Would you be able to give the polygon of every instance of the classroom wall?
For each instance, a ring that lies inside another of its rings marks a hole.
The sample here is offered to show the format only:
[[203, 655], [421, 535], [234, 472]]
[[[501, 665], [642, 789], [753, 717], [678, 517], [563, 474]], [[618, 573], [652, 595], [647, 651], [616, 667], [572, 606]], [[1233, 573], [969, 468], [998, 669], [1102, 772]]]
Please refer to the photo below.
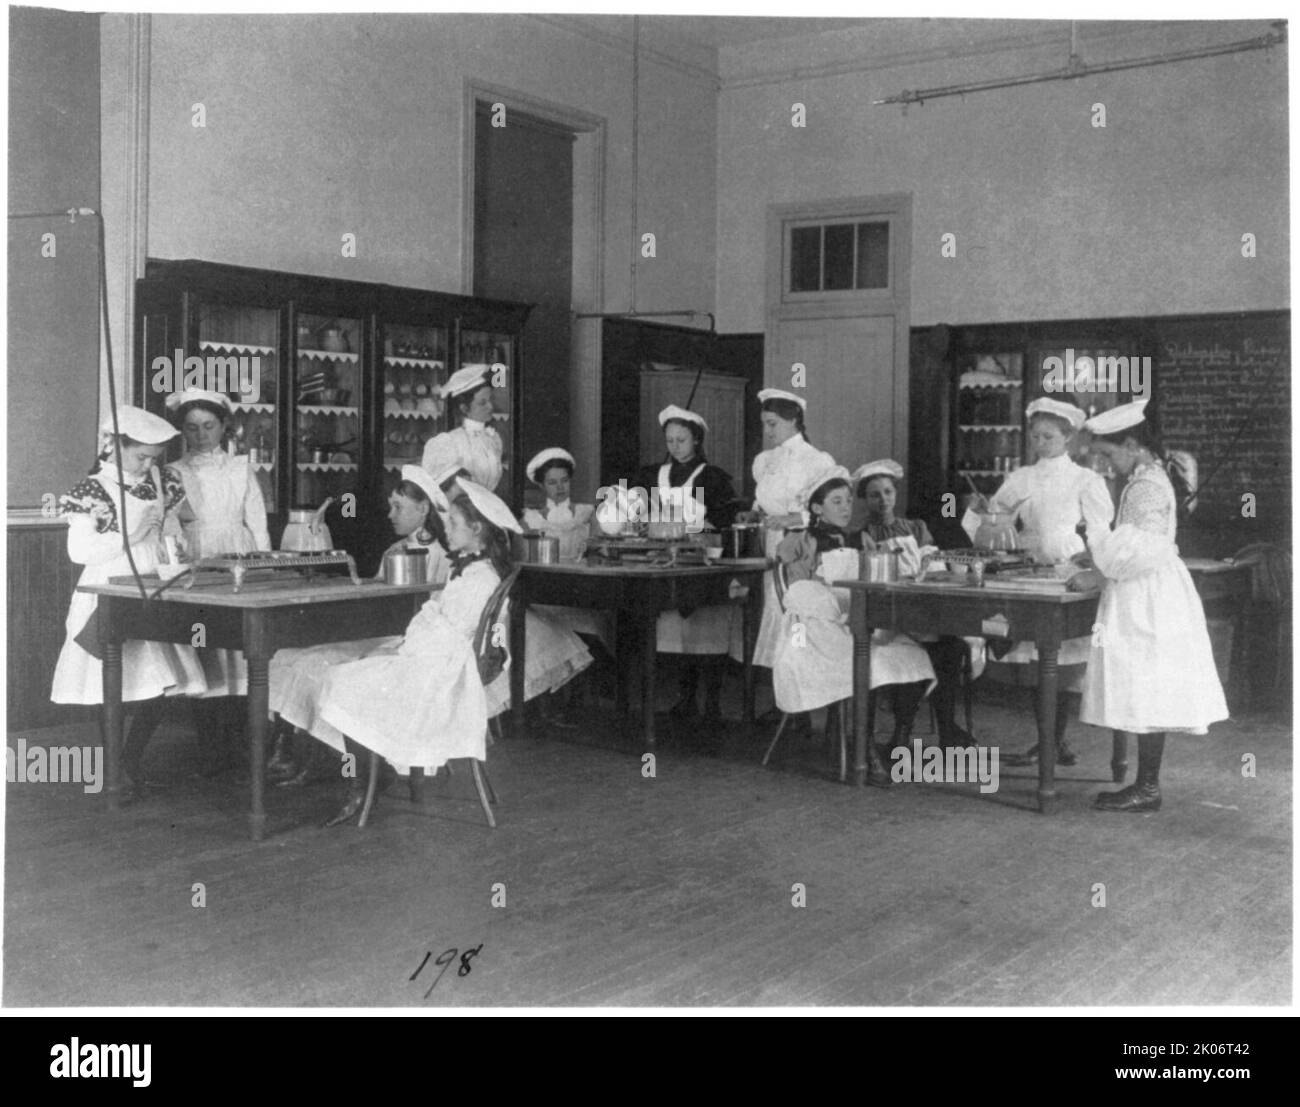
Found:
[[[232, 17], [155, 15], [152, 21], [149, 252], [153, 257], [184, 257], [462, 292], [462, 161], [464, 81], [469, 77], [607, 118], [604, 295], [606, 311], [630, 307], [632, 80], [629, 19], [594, 20], [583, 35], [560, 23], [522, 16], [357, 15]], [[700, 76], [647, 53], [641, 63], [640, 223], [658, 234], [658, 259], [638, 266], [638, 307], [713, 306], [715, 113], [712, 87]], [[357, 235], [357, 258], [341, 256], [341, 234]], [[193, 104], [204, 104], [206, 127], [193, 127]]]
[[[912, 325], [1275, 309], [1289, 305], [1287, 58], [1283, 48], [934, 100], [911, 106], [872, 106], [872, 100], [913, 89], [1062, 69], [1068, 53], [1068, 24], [1059, 24], [1058, 42], [940, 60], [932, 22], [891, 20], [888, 26], [722, 49], [718, 128], [718, 311], [721, 331], [760, 331], [764, 326], [765, 214], [768, 204], [902, 192], [913, 194]], [[1081, 23], [1082, 57], [1096, 63], [1254, 37], [1270, 29], [1266, 22], [1168, 25], [1101, 39]], [[957, 258], [940, 257], [940, 235], [957, 235]], [[1241, 234], [1257, 235], [1257, 258], [1241, 257]], [[791, 104], [807, 106], [807, 128], [791, 127]], [[1091, 126], [1095, 103], [1106, 105], [1106, 128]], [[886, 67], [856, 71], [870, 57], [895, 59]], [[1028, 34], [1032, 27], [1008, 26], [1008, 33]]]

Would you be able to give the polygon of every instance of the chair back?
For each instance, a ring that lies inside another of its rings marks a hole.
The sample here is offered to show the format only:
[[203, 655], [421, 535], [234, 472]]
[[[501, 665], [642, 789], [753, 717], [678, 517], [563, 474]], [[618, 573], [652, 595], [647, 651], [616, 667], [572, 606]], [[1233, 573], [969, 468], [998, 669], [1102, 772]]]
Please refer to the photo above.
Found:
[[508, 649], [492, 648], [491, 630], [500, 620], [510, 592], [521, 572], [518, 565], [502, 580], [494, 590], [484, 608], [474, 635], [472, 646], [480, 677], [485, 686], [491, 683], [504, 668], [503, 656], [508, 656]]
[[773, 569], [774, 588], [780, 611], [784, 614], [786, 610], [786, 594], [788, 590], [787, 564], [778, 560]]

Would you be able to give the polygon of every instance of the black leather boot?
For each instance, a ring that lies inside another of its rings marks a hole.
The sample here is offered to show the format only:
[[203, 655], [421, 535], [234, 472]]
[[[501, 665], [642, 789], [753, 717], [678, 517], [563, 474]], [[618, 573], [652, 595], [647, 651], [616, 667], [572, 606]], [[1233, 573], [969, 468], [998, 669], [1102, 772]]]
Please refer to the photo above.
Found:
[[277, 717], [274, 734], [272, 754], [266, 766], [266, 780], [272, 783], [281, 783], [296, 777], [299, 772], [295, 757], [294, 729]]
[[881, 788], [890, 788], [893, 783], [888, 766], [882, 758], [879, 750], [874, 743], [867, 743], [867, 763], [866, 782], [869, 786]]
[[699, 713], [696, 699], [699, 681], [699, 669], [697, 663], [691, 658], [683, 657], [680, 663], [679, 687], [680, 693], [678, 701], [670, 708], [670, 714], [677, 718], [688, 719], [697, 717]]
[[1098, 794], [1094, 802], [1095, 809], [1101, 810], [1138, 813], [1159, 811], [1162, 801], [1159, 786], [1159, 771], [1162, 759], [1165, 737], [1163, 732], [1138, 735], [1138, 766], [1136, 783], [1118, 791]]
[[[163, 696], [150, 700], [138, 701], [130, 705], [132, 712], [131, 720], [125, 737], [123, 749], [123, 768], [133, 788], [138, 791], [146, 785], [143, 764], [143, 754], [162, 718]], [[149, 782], [151, 787], [156, 787], [155, 782]]]
[[344, 737], [345, 750], [355, 758], [355, 775], [348, 779], [347, 797], [343, 805], [328, 819], [323, 823], [324, 827], [334, 827], [358, 816], [364, 804], [369, 768], [369, 752], [350, 738]]

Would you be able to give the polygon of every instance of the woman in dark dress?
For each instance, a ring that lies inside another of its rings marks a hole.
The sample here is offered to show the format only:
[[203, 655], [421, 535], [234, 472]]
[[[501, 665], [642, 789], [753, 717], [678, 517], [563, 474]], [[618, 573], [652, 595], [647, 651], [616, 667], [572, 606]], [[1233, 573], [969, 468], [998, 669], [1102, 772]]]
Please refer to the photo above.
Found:
[[[918, 570], [920, 548], [935, 545], [926, 523], [919, 519], [908, 519], [894, 514], [898, 498], [898, 482], [905, 476], [902, 468], [896, 461], [886, 459], [861, 465], [853, 474], [858, 496], [865, 501], [867, 514], [863, 530], [864, 546], [885, 549], [902, 546], [906, 548], [905, 559], [914, 554], [905, 539], [915, 542]], [[932, 695], [942, 746], [966, 746], [974, 744], [974, 738], [954, 722], [955, 708], [964, 658], [969, 647], [963, 638], [941, 635], [936, 641], [919, 641], [930, 655], [938, 683]], [[910, 738], [910, 723], [903, 737], [904, 745]]]
[[[664, 431], [667, 454], [663, 461], [645, 466], [638, 472], [638, 485], [659, 501], [659, 518], [666, 521], [685, 520], [689, 532], [724, 528], [733, 522], [736, 494], [730, 477], [724, 470], [707, 462], [702, 448], [708, 424], [700, 415], [672, 404], [659, 413], [659, 422]], [[723, 666], [737, 634], [735, 608], [719, 604], [686, 612], [669, 612], [659, 615], [657, 634], [659, 651], [702, 657], [702, 662], [683, 662], [679, 700], [671, 711], [680, 717], [694, 717], [698, 712], [696, 699], [701, 667], [705, 674], [705, 718], [720, 718], [720, 695]]]

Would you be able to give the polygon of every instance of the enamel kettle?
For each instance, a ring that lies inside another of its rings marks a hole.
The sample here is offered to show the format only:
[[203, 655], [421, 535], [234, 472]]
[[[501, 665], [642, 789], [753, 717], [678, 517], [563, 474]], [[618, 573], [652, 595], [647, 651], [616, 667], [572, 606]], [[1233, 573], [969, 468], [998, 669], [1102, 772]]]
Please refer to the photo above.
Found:
[[284, 551], [305, 552], [327, 552], [333, 550], [331, 534], [323, 519], [325, 511], [334, 500], [331, 496], [315, 511], [308, 509], [297, 509], [289, 511], [289, 519], [280, 542], [280, 549]]

